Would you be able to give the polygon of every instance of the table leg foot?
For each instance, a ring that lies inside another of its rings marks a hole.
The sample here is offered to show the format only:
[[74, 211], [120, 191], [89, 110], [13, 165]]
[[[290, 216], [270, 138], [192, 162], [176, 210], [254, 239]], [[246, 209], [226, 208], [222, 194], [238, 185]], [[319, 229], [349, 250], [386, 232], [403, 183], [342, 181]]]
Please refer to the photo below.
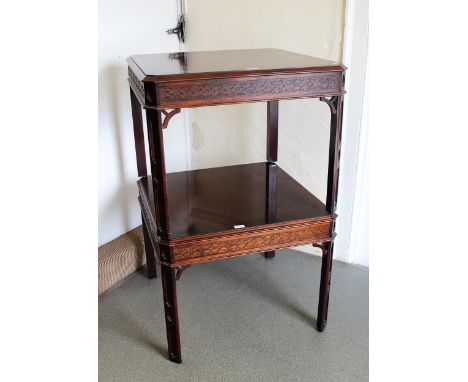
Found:
[[175, 269], [171, 268], [162, 264], [161, 269], [164, 304], [168, 350], [169, 360], [176, 363], [182, 363], [181, 352], [180, 339], [177, 302], [176, 284]]
[[319, 332], [323, 332], [325, 330], [326, 324], [328, 322], [324, 321], [320, 321], [322, 322], [317, 321], [317, 329]]
[[148, 279], [156, 278], [157, 276], [156, 264], [156, 260], [153, 246], [150, 239], [146, 224], [142, 216], [142, 225], [144, 240], [145, 253], [146, 257], [147, 271], [147, 275]]
[[268, 252], [264, 252], [265, 259], [266, 258], [274, 258], [275, 256], [275, 251], [266, 251]]

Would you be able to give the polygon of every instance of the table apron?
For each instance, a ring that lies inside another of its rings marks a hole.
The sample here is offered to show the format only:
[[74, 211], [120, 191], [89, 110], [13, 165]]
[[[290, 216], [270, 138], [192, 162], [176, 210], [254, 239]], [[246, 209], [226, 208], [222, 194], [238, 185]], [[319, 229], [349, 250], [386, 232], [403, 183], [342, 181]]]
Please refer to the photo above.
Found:
[[170, 256], [175, 264], [190, 264], [241, 255], [262, 252], [316, 242], [332, 240], [332, 228], [333, 220], [323, 222], [266, 230], [222, 237], [216, 237], [208, 239], [202, 239], [179, 243], [170, 243], [169, 248]]
[[313, 73], [302, 73], [235, 78], [211, 79], [160, 83], [156, 85], [157, 109], [166, 109], [203, 106], [237, 103], [275, 100], [301, 98], [311, 98], [315, 97], [339, 95], [344, 93], [343, 86], [343, 72], [317, 72]]

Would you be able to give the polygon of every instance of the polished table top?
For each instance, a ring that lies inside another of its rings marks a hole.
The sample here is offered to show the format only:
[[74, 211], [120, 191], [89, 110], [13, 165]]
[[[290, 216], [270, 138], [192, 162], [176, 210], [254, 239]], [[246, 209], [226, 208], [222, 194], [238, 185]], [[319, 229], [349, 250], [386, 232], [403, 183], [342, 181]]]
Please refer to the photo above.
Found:
[[219, 75], [235, 74], [240, 75], [247, 75], [298, 72], [331, 71], [341, 71], [346, 68], [339, 63], [318, 58], [295, 53], [277, 49], [252, 49], [250, 50], [227, 50], [221, 51], [187, 52], [156, 54], [134, 55], [129, 58], [129, 64], [134, 64], [144, 73], [146, 80], [155, 79], [166, 80], [188, 78], [202, 74]]
[[[276, 183], [268, 189], [268, 163], [253, 163], [248, 164], [180, 172], [167, 174], [168, 197], [170, 228], [173, 238], [183, 237], [235, 230], [234, 226], [242, 225], [247, 228], [277, 223], [288, 222], [325, 216], [329, 215], [323, 203], [285, 172], [278, 166], [276, 170]], [[140, 182], [154, 209], [152, 184], [149, 177], [143, 177]], [[268, 214], [267, 202], [269, 197], [275, 198], [276, 206]]]
[[[332, 262], [335, 213], [338, 181], [343, 87], [345, 67], [333, 62], [275, 49], [177, 53], [133, 56], [127, 59], [139, 174], [146, 174], [143, 125], [140, 104], [146, 111], [152, 176], [144, 176], [138, 181], [148, 273], [148, 278], [156, 277], [156, 256], [161, 268], [169, 360], [182, 363], [177, 301], [176, 282], [186, 268], [194, 264], [262, 252], [271, 259], [276, 249], [312, 243], [323, 251], [317, 322], [318, 331], [324, 331], [327, 321]], [[222, 167], [165, 174], [163, 129], [167, 127], [170, 118], [184, 108], [267, 101], [267, 162]], [[318, 98], [328, 104], [331, 112], [326, 205], [309, 192], [276, 164], [278, 139], [278, 103], [281, 99]]]

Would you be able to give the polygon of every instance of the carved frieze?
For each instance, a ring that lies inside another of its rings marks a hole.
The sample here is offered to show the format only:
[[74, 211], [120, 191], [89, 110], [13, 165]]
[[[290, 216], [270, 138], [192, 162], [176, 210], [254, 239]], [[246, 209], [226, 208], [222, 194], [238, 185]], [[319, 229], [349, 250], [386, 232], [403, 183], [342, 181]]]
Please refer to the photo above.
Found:
[[176, 260], [215, 255], [225, 256], [231, 254], [251, 253], [260, 252], [307, 243], [322, 239], [328, 239], [330, 232], [330, 223], [322, 223], [318, 224], [314, 224], [260, 232], [255, 234], [239, 235], [234, 236], [184, 244], [175, 245], [173, 251]]
[[259, 78], [237, 81], [232, 79], [218, 80], [207, 80], [203, 82], [195, 84], [183, 83], [185, 84], [172, 84], [169, 86], [161, 86], [159, 91], [161, 104], [165, 104], [171, 102], [183, 102], [199, 100], [218, 100], [250, 97], [287, 96], [294, 97], [320, 95], [328, 93], [340, 93], [342, 85], [342, 75], [340, 72], [332, 73], [317, 73], [313, 75], [305, 76], [285, 76], [281, 77], [265, 76]]

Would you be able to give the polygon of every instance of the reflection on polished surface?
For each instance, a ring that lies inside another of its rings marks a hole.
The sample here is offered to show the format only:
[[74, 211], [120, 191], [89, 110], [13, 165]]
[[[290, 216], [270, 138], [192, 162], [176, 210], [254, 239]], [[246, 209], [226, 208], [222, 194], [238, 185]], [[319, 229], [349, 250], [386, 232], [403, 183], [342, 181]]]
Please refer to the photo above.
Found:
[[182, 73], [183, 72], [187, 72], [188, 70], [188, 65], [187, 63], [188, 59], [188, 55], [187, 55], [183, 52], [179, 52], [175, 53], [169, 53], [168, 55], [170, 60], [177, 60], [181, 68]]
[[[194, 264], [263, 252], [266, 258], [272, 258], [276, 249], [312, 243], [323, 250], [317, 322], [317, 330], [324, 331], [327, 321], [333, 247], [335, 211], [338, 185], [343, 86], [345, 67], [336, 63], [279, 50], [278, 49], [180, 53], [135, 56], [128, 59], [131, 91], [139, 93], [138, 100], [146, 110], [152, 176], [144, 176], [138, 181], [139, 197], [144, 224], [147, 265], [151, 268], [156, 254], [161, 267], [161, 272], [169, 361], [182, 363], [176, 285], [182, 270]], [[219, 105], [258, 101], [267, 102], [267, 123], [266, 162], [189, 171], [168, 174], [165, 168], [163, 124], [161, 114], [168, 116], [182, 108]], [[275, 164], [278, 156], [278, 125], [279, 99], [320, 98], [329, 104], [331, 113], [326, 206], [279, 167]], [[137, 117], [133, 119], [138, 161], [145, 159], [142, 118]], [[154, 265], [153, 272], [148, 272], [149, 278], [157, 275]]]
[[301, 69], [326, 68], [329, 70], [342, 70], [343, 67], [338, 63], [313, 57], [276, 49], [253, 49], [249, 50], [229, 50], [221, 51], [189, 52], [137, 55], [131, 57], [146, 76], [164, 76], [177, 75], [190, 74], [214, 72], [231, 72], [270, 71], [279, 68], [286, 71], [289, 69]]
[[[325, 209], [325, 205], [298, 183], [278, 166], [265, 163], [249, 164], [173, 173], [167, 174], [169, 214], [170, 227], [173, 238], [227, 231], [234, 229], [234, 225], [244, 225], [250, 227], [325, 216], [329, 215]], [[151, 200], [153, 194], [149, 177], [144, 177], [142, 182], [148, 196]]]

